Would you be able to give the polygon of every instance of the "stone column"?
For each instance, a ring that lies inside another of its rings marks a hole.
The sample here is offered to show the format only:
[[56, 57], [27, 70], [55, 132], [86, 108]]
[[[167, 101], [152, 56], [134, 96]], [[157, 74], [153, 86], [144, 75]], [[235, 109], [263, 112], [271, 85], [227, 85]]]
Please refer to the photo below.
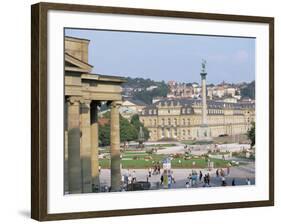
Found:
[[202, 125], [207, 125], [207, 110], [206, 93], [206, 77], [207, 73], [203, 72], [205, 73], [201, 73], [201, 77], [202, 91]]
[[82, 171], [81, 169], [82, 179], [82, 191], [83, 193], [87, 193], [92, 192], [92, 185], [91, 164], [91, 135], [90, 114], [90, 101], [86, 100], [83, 100], [85, 101], [81, 103], [80, 112], [80, 125], [81, 132], [80, 153], [81, 163]]
[[80, 104], [79, 99], [74, 97], [70, 97], [69, 99], [68, 97], [68, 105], [67, 111], [68, 115], [68, 181], [69, 193], [81, 193], [82, 191], [81, 165], [80, 156], [80, 127], [79, 129], [80, 123]]
[[91, 171], [93, 187], [95, 191], [98, 191], [100, 186], [99, 175], [99, 170], [98, 151], [98, 102], [96, 101], [92, 101], [90, 106], [91, 108]]
[[67, 98], [65, 98], [64, 107], [64, 193], [65, 193], [69, 192], [68, 179], [68, 103]]
[[118, 102], [114, 101], [111, 104], [111, 131], [110, 135], [111, 149], [111, 191], [120, 191], [121, 179], [120, 158], [120, 137], [119, 116], [119, 108], [120, 104]]

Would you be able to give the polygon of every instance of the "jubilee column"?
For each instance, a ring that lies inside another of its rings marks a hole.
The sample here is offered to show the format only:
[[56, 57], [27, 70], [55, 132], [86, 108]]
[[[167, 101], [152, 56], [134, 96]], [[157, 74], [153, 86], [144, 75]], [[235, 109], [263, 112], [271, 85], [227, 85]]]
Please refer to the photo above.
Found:
[[206, 79], [207, 74], [206, 69], [206, 62], [204, 59], [202, 62], [202, 69], [200, 74], [201, 76], [201, 85], [202, 91], [201, 89], [202, 107], [202, 119], [199, 131], [199, 136], [198, 141], [201, 142], [211, 142], [212, 140], [210, 135], [210, 131], [208, 126], [207, 115], [207, 100]]
[[121, 179], [120, 158], [120, 137], [119, 116], [119, 108], [120, 104], [116, 101], [111, 102], [111, 130], [110, 134], [111, 150], [111, 191], [120, 191]]
[[202, 64], [202, 70], [200, 74], [201, 76], [202, 95], [201, 98], [202, 96], [202, 125], [207, 125], [207, 110], [206, 93], [206, 76], [207, 74], [205, 70], [206, 62], [207, 61], [203, 61]]

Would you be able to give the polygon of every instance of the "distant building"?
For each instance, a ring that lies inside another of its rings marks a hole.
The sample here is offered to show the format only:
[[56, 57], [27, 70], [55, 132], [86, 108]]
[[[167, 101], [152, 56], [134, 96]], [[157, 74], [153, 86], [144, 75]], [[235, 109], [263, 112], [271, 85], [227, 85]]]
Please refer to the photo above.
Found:
[[148, 105], [143, 102], [139, 100], [135, 100], [130, 98], [128, 99], [123, 99], [122, 105], [121, 106], [119, 110], [120, 114], [125, 118], [129, 120], [130, 120], [133, 115], [136, 114], [140, 114], [141, 112], [141, 111]]
[[154, 85], [152, 86], [150, 86], [146, 88], [147, 91], [151, 91], [158, 88], [158, 86]]
[[178, 83], [174, 81], [169, 81], [168, 84], [169, 92], [167, 96], [169, 98], [192, 98], [194, 93], [193, 90], [193, 86], [190, 84], [182, 83]]
[[[150, 133], [149, 141], [156, 141], [165, 138], [173, 138], [179, 140], [193, 140], [198, 138], [202, 117], [201, 115], [202, 109], [201, 101], [193, 99], [166, 99], [156, 102], [155, 104], [145, 107], [140, 114], [140, 120], [149, 131]], [[251, 122], [255, 121], [255, 104], [250, 102], [236, 103], [219, 102], [212, 100], [207, 100], [207, 121], [210, 132], [209, 135], [212, 137], [216, 137], [220, 135], [228, 135], [245, 134], [251, 128]]]

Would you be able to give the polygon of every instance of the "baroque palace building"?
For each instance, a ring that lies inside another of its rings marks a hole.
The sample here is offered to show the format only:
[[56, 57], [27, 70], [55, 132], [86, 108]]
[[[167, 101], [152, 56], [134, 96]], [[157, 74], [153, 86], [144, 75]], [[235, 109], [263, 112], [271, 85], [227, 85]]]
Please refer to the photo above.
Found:
[[232, 103], [220, 102], [212, 100], [207, 100], [207, 96], [206, 79], [207, 75], [206, 68], [206, 61], [202, 60], [202, 69], [200, 74], [201, 78], [201, 100], [187, 99], [179, 99], [171, 100], [167, 99], [159, 101], [152, 105], [143, 109], [140, 118], [141, 122], [147, 127], [150, 133], [150, 137], [149, 140], [154, 141], [170, 138], [180, 140], [196, 140], [199, 142], [211, 142], [213, 137], [217, 137], [221, 135], [232, 135], [245, 134], [250, 128], [252, 123], [255, 119], [255, 105], [252, 103]]
[[[140, 120], [149, 131], [150, 133], [149, 141], [155, 141], [167, 138], [171, 138], [179, 140], [196, 140], [200, 138], [200, 131], [202, 128], [202, 100], [186, 99], [165, 99], [167, 100], [162, 100], [154, 104], [143, 109], [140, 115]], [[255, 121], [255, 103], [229, 103], [219, 102], [211, 100], [207, 100], [207, 117], [208, 131], [207, 136], [213, 137], [217, 137], [221, 135], [230, 135], [245, 134], [250, 129], [252, 121]]]

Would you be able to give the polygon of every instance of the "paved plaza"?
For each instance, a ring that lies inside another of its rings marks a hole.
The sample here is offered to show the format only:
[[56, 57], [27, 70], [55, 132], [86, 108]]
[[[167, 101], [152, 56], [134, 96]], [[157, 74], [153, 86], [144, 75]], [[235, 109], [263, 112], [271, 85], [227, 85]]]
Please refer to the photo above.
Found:
[[[253, 162], [250, 162], [246, 165], [235, 167], [231, 167], [229, 175], [225, 176], [227, 186], [231, 186], [234, 178], [235, 180], [235, 185], [247, 185], [247, 178], [249, 178], [251, 185], [255, 184], [255, 167]], [[126, 175], [129, 172], [132, 176], [134, 171], [136, 176], [136, 181], [149, 181], [151, 185], [151, 189], [161, 189], [165, 187], [159, 183], [161, 183], [161, 174], [152, 174], [150, 178], [148, 176], [148, 169], [132, 169], [128, 170], [126, 169], [122, 169], [122, 175]], [[171, 188], [174, 189], [182, 188], [186, 188], [186, 183], [188, 180], [188, 176], [192, 173], [192, 169], [176, 169], [172, 169], [174, 178], [176, 183], [172, 183]], [[220, 175], [218, 178], [216, 175], [216, 169], [213, 169], [210, 171], [206, 169], [194, 169], [198, 174], [200, 170], [203, 174], [203, 176], [208, 173], [210, 174], [210, 187], [217, 187], [222, 185], [222, 181]], [[110, 169], [101, 169], [100, 174], [100, 180], [101, 186], [110, 186]], [[202, 181], [197, 180], [195, 184], [191, 187], [204, 187], [203, 179], [202, 177]], [[226, 169], [223, 170], [227, 173]]]

